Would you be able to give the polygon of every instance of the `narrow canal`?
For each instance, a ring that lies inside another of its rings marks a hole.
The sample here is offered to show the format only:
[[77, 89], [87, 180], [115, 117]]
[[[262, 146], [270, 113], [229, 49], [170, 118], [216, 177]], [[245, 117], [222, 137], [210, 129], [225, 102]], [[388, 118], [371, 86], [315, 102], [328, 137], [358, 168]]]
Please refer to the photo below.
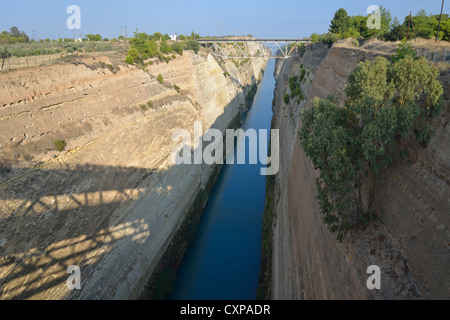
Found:
[[[265, 202], [266, 177], [259, 174], [262, 164], [252, 165], [248, 164], [248, 143], [237, 145], [237, 149], [246, 148], [247, 160], [245, 165], [224, 165], [212, 191], [198, 227], [196, 238], [194, 242], [187, 251], [182, 264], [178, 272], [176, 281], [170, 299], [181, 300], [252, 300], [256, 298], [261, 249], [262, 218]], [[246, 130], [251, 129], [267, 129], [270, 134], [273, 92], [275, 85], [274, 72], [275, 62], [272, 58], [268, 63], [261, 83], [252, 105], [245, 117], [242, 129]]]

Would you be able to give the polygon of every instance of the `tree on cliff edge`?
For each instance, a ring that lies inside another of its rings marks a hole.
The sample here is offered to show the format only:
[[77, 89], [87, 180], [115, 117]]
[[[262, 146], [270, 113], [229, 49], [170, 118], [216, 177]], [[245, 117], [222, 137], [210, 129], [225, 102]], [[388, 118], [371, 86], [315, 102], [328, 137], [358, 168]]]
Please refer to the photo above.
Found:
[[[320, 175], [316, 181], [317, 187], [318, 201], [323, 219], [329, 230], [337, 234], [338, 241], [342, 241], [346, 233], [355, 226], [369, 222], [375, 215], [373, 208], [377, 178], [381, 172], [392, 164], [394, 155], [399, 152], [400, 139], [419, 142], [421, 136], [431, 134], [422, 131], [424, 119], [436, 113], [443, 93], [443, 87], [437, 79], [439, 73], [437, 68], [430, 66], [424, 57], [416, 57], [413, 50], [406, 45], [402, 45], [390, 62], [382, 57], [378, 57], [372, 62], [368, 61], [360, 63], [349, 75], [349, 83], [345, 90], [347, 98], [344, 105], [340, 105], [335, 98], [315, 99], [311, 106], [303, 110], [301, 119], [302, 125], [299, 134], [302, 147], [316, 169], [320, 170]], [[424, 99], [421, 104], [418, 99]]]
[[329, 28], [330, 32], [335, 34], [342, 35], [346, 32], [348, 31], [352, 24], [351, 18], [348, 14], [346, 10], [343, 7], [336, 11], [336, 12]]

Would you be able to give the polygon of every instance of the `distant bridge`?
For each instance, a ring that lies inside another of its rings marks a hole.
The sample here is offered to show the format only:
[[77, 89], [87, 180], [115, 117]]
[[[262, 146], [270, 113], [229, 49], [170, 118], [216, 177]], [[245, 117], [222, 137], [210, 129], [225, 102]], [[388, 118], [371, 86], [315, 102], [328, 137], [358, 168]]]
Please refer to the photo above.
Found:
[[214, 39], [206, 39], [196, 40], [212, 54], [225, 59], [230, 58], [240, 59], [241, 58], [273, 58], [275, 59], [288, 58], [298, 52], [295, 48], [310, 44], [312, 39], [308, 38], [294, 39], [235, 39], [218, 38]]

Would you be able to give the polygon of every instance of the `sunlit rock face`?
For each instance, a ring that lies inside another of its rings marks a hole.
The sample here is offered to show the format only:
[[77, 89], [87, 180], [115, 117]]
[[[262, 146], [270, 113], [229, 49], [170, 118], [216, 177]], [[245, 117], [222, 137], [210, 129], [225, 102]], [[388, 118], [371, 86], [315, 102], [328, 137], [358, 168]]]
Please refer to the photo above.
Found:
[[[198, 54], [186, 51], [168, 64], [156, 62], [145, 71], [125, 64], [113, 57], [76, 58], [70, 63], [13, 70], [0, 73], [0, 299], [127, 299], [139, 297], [144, 286], [198, 192], [203, 189], [213, 169], [206, 165], [172, 165], [171, 152], [178, 142], [171, 139], [173, 131], [180, 128], [193, 131], [194, 121], [203, 121], [203, 131], [213, 127], [223, 131], [245, 108], [245, 96], [267, 62], [261, 58], [238, 68], [229, 62], [220, 62], [203, 51]], [[72, 265], [80, 266], [81, 273], [81, 290], [69, 290], [67, 268]], [[55, 140], [65, 140], [65, 151], [56, 151]], [[161, 84], [155, 79], [161, 73], [165, 81]], [[106, 65], [114, 65], [113, 72]]]

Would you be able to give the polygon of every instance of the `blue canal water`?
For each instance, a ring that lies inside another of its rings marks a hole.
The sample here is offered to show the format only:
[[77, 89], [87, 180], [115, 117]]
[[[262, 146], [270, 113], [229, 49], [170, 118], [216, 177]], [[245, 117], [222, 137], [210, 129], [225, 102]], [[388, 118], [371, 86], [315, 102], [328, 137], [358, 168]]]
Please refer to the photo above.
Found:
[[[213, 189], [199, 224], [195, 241], [188, 249], [178, 272], [173, 291], [169, 299], [180, 300], [252, 300], [256, 298], [261, 249], [262, 218], [265, 202], [266, 177], [259, 174], [262, 166], [259, 160], [257, 165], [249, 165], [247, 156], [246, 165], [224, 165]], [[272, 107], [273, 91], [275, 86], [274, 71], [275, 64], [273, 60], [269, 60], [265, 73], [251, 107], [244, 119], [243, 129], [267, 129], [269, 134], [272, 116]], [[248, 143], [237, 145], [236, 150], [245, 147], [248, 155]]]

